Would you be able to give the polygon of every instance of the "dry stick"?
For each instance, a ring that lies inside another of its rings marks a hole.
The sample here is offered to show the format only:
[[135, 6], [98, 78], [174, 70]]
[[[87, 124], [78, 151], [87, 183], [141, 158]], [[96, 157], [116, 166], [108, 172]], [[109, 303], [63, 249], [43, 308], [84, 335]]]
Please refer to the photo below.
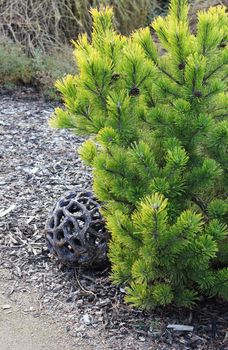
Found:
[[[91, 26], [91, 18], [89, 12], [90, 4], [97, 5], [111, 2], [105, 0], [101, 1], [95, 0], [91, 1], [87, 0], [39, 0], [5, 0], [3, 5], [0, 5], [0, 29], [6, 36], [10, 33], [14, 40], [28, 46], [29, 51], [33, 50], [39, 45], [44, 51], [52, 44], [61, 44], [68, 36], [74, 36], [83, 29], [90, 34]], [[125, 4], [116, 0], [113, 2], [117, 16], [116, 23], [119, 17], [119, 24], [123, 23], [123, 12], [126, 17], [125, 23], [131, 25], [141, 20], [139, 1], [135, 0], [131, 1], [131, 8], [128, 7], [128, 2]], [[145, 13], [147, 13], [147, 8], [151, 0], [141, 1], [144, 5]], [[10, 24], [14, 18], [21, 20], [15, 27]], [[4, 28], [3, 21], [12, 26], [10, 29]], [[26, 32], [29, 25], [30, 33]], [[26, 20], [26, 26], [22, 25]], [[31, 37], [31, 32], [33, 33], [34, 37]], [[146, 15], [143, 13], [142, 18]], [[43, 32], [45, 29], [45, 35]]]
[[81, 289], [82, 290], [87, 293], [90, 294], [94, 295], [96, 298], [96, 294], [91, 291], [85, 289], [80, 282], [78, 278], [76, 270], [75, 269], [74, 273], [76, 280], [78, 284]]
[[20, 43], [19, 42], [17, 39], [13, 29], [10, 23], [8, 26], [8, 28], [12, 35], [16, 43]]
[[[9, 1], [5, 3], [4, 12], [3, 10], [1, 16], [5, 20], [0, 22], [4, 23], [5, 22], [11, 26], [4, 30], [4, 26], [0, 24], [0, 27], [6, 36], [10, 32], [15, 42], [19, 43], [19, 42], [29, 46], [29, 50], [33, 51], [35, 46], [40, 46], [44, 51], [44, 45], [48, 46], [53, 39], [54, 39], [50, 32], [50, 27], [51, 21], [53, 17], [53, 11], [52, 6], [50, 12], [50, 3], [46, 4], [46, 1], [40, 2], [37, 5], [37, 1], [30, 1], [30, 3], [26, 1], [18, 1], [13, 2]], [[12, 27], [10, 18], [11, 19], [15, 17], [20, 19], [20, 23], [18, 23], [16, 28]], [[56, 44], [61, 44], [57, 38], [59, 37], [59, 32], [57, 32], [57, 23], [56, 25], [55, 33], [56, 37], [55, 40]], [[18, 24], [22, 25], [24, 21], [27, 29], [29, 27], [30, 31], [24, 30], [24, 25], [18, 30]], [[40, 31], [40, 27], [45, 27], [46, 32], [44, 36], [41, 29]], [[34, 11], [29, 12], [30, 7]], [[31, 36], [31, 32], [33, 33], [34, 37]]]

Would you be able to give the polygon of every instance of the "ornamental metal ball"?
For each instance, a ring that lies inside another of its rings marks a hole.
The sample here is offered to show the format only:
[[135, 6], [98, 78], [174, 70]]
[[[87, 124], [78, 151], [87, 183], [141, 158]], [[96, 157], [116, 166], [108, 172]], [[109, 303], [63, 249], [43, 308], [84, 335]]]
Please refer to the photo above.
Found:
[[91, 192], [72, 192], [59, 200], [51, 212], [46, 223], [45, 230], [46, 241], [50, 252], [57, 256], [57, 257], [64, 265], [84, 266], [99, 265], [106, 260], [108, 236], [105, 226], [104, 220], [99, 210], [100, 209], [100, 205]]

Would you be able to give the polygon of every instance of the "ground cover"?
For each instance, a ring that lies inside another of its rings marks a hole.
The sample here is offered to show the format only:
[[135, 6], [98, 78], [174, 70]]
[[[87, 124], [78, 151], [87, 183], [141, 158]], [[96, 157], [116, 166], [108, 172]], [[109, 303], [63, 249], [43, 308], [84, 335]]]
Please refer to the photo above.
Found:
[[[45, 221], [49, 211], [56, 200], [66, 192], [75, 189], [90, 188], [92, 180], [90, 172], [80, 161], [74, 149], [82, 144], [83, 138], [72, 135], [65, 131], [56, 131], [48, 128], [48, 120], [54, 108], [53, 104], [45, 102], [31, 89], [22, 88], [10, 95], [3, 89], [0, 95], [0, 141], [1, 145], [0, 156], [1, 167], [0, 188], [0, 263], [2, 270], [0, 270], [0, 292], [3, 296], [0, 307], [0, 322], [9, 310], [3, 306], [11, 303], [9, 298], [18, 295], [17, 299], [25, 300], [31, 293], [40, 306], [39, 313], [42, 321], [48, 315], [55, 324], [49, 326], [60, 332], [63, 338], [70, 342], [66, 346], [80, 350], [126, 349], [131, 350], [168, 349], [214, 349], [223, 350], [228, 349], [226, 334], [227, 320], [225, 303], [212, 301], [203, 302], [192, 312], [170, 308], [166, 310], [158, 309], [149, 313], [131, 309], [123, 303], [124, 286], [115, 287], [111, 285], [108, 276], [109, 266], [105, 266], [101, 271], [82, 271], [66, 268], [58, 264], [50, 255], [46, 247], [43, 233]], [[174, 332], [167, 329], [169, 323], [178, 323], [195, 326], [193, 332]], [[38, 313], [36, 307], [27, 313], [34, 315]], [[42, 328], [37, 324], [37, 331], [42, 338]], [[28, 344], [24, 349], [29, 350]]]

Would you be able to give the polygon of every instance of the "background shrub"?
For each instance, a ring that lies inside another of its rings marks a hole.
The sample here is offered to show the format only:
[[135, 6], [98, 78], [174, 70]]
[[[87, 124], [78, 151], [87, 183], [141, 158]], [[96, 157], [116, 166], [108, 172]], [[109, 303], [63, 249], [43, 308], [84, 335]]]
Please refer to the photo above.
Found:
[[76, 67], [74, 63], [72, 47], [66, 46], [61, 46], [57, 48], [53, 48], [46, 53], [42, 53], [39, 49], [35, 50], [32, 57], [27, 55], [19, 44], [15, 44], [8, 38], [0, 37], [0, 85], [10, 87], [20, 84], [29, 84], [38, 88], [42, 95], [50, 99], [57, 99], [58, 95], [54, 86], [55, 81], [60, 78], [69, 73], [74, 74], [76, 71]]
[[2, 38], [0, 42], [0, 71], [2, 72], [0, 83], [6, 85], [18, 83], [30, 83], [35, 86], [48, 98], [58, 98], [54, 85], [55, 80], [67, 73], [70, 74], [74, 72], [74, 68], [70, 40], [77, 38], [80, 33], [87, 32], [90, 37], [91, 33], [91, 16], [89, 11], [91, 7], [106, 5], [112, 5], [115, 12], [115, 25], [121, 32], [126, 33], [130, 32], [137, 27], [145, 25], [157, 11], [162, 12], [161, 5], [166, 2], [162, 0], [134, 0], [130, 1], [104, 0], [58, 0], [54, 1], [50, 0], [15, 0], [12, 7], [12, 0], [4, 0], [0, 2], [0, 34]]
[[31, 70], [31, 61], [23, 51], [22, 48], [18, 45], [13, 44], [10, 40], [4, 37], [0, 37], [0, 84], [19, 82], [26, 83], [30, 81], [32, 73]]
[[62, 45], [59, 47], [54, 48], [45, 53], [43, 53], [37, 49], [34, 53], [33, 57], [31, 58], [33, 74], [33, 78], [30, 82], [37, 87], [40, 92], [46, 97], [50, 99], [59, 99], [58, 95], [54, 85], [57, 79], [67, 74], [76, 74], [76, 66], [74, 62], [73, 55], [73, 49], [66, 45]]
[[[105, 5], [109, 5], [113, 6], [114, 12], [114, 24], [116, 29], [122, 33], [126, 34], [130, 33], [137, 28], [143, 27], [151, 22], [155, 15], [166, 12], [167, 8], [167, 0], [64, 0], [13, 0], [1, 0], [0, 5], [0, 49], [1, 53], [0, 60], [2, 76], [0, 80], [0, 84], [29, 83], [36, 85], [43, 94], [50, 98], [57, 98], [53, 84], [54, 80], [67, 73], [72, 73], [70, 40], [77, 38], [80, 33], [85, 32], [91, 37], [91, 28], [92, 22], [90, 12], [90, 7], [100, 7]], [[195, 8], [206, 8], [210, 5], [217, 4], [216, 0], [204, 1], [206, 0], [192, 0], [191, 21], [193, 27], [195, 27], [196, 17]], [[219, 0], [220, 4], [225, 3], [225, 0]]]
[[146, 25], [157, 12], [162, 10], [162, 6], [167, 1], [159, 0], [79, 0], [19, 0], [15, 0], [12, 7], [12, 0], [2, 0], [0, 6], [0, 31], [4, 36], [8, 36], [16, 42], [21, 44], [27, 52], [33, 53], [36, 48], [46, 52], [53, 44], [60, 46], [63, 43], [68, 43], [73, 38], [77, 38], [78, 34], [86, 31], [90, 36], [92, 20], [89, 12], [91, 7], [99, 7], [105, 5], [109, 5], [113, 6], [115, 17], [115, 25], [118, 30], [123, 33], [129, 33], [136, 28]]

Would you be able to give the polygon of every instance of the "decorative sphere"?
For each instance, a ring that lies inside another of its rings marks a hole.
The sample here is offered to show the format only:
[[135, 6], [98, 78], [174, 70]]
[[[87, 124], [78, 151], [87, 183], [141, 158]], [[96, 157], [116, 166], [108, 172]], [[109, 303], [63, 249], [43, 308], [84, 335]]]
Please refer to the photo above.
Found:
[[108, 236], [105, 226], [105, 222], [99, 210], [101, 205], [96, 200], [94, 196], [91, 192], [85, 191], [83, 192], [72, 192], [57, 201], [56, 205], [50, 213], [46, 223], [45, 230], [46, 241], [49, 249], [62, 263], [66, 265], [85, 266], [98, 265], [106, 260]]

